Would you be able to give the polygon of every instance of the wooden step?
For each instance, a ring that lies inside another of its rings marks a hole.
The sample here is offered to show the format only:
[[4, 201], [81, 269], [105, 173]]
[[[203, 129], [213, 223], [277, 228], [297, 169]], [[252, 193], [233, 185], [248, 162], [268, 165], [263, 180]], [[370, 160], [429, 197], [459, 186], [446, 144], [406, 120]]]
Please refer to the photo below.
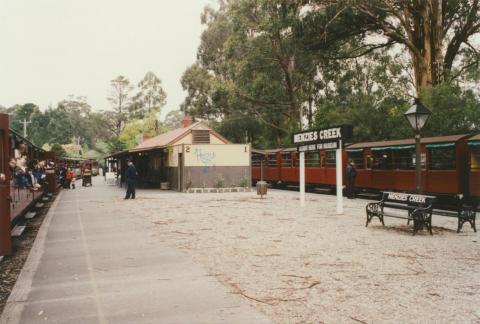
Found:
[[26, 228], [26, 226], [22, 225], [16, 225], [11, 232], [11, 236], [13, 237], [17, 237], [21, 236], [24, 231]]
[[34, 206], [37, 208], [43, 208], [44, 206], [44, 204], [42, 203], [38, 203]]
[[25, 218], [27, 219], [31, 219], [35, 217], [36, 216], [36, 212], [29, 212], [25, 214]]

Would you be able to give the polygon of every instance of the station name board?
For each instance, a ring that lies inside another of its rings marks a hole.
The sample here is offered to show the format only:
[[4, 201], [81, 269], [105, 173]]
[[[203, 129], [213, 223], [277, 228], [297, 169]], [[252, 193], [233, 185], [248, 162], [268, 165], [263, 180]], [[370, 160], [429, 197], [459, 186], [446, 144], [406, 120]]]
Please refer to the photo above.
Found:
[[298, 151], [301, 152], [311, 151], [325, 149], [336, 149], [340, 148], [340, 141], [342, 141], [342, 147], [344, 142], [352, 137], [352, 131], [353, 129], [351, 125], [342, 125], [339, 126], [321, 129], [310, 130], [292, 134], [292, 140], [293, 144], [297, 146]]

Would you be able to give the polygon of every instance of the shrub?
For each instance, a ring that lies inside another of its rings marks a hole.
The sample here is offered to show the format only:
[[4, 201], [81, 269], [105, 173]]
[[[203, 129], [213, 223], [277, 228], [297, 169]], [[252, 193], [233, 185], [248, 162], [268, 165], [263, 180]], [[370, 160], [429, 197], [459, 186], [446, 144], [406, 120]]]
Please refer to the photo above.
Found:
[[218, 175], [215, 179], [214, 183], [214, 187], [217, 188], [223, 188], [225, 185], [225, 180], [222, 175]]
[[246, 177], [242, 177], [240, 180], [239, 185], [241, 187], [246, 188], [248, 185], [248, 179]]

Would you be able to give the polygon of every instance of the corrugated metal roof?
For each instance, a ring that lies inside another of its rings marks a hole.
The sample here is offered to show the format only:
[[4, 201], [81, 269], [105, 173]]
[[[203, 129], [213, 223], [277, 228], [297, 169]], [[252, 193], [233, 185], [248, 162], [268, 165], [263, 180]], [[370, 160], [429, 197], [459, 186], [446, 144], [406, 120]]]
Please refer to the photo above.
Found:
[[[185, 136], [201, 124], [205, 125], [202, 121], [198, 121], [189, 126], [184, 128], [180, 128], [158, 135], [155, 137], [148, 139], [128, 152], [139, 152], [148, 151], [153, 149], [166, 147], [169, 145], [173, 144], [180, 139]], [[206, 128], [208, 131], [226, 144], [230, 143], [229, 141], [213, 130], [207, 127]]]
[[134, 148], [129, 151], [131, 152], [146, 151], [155, 148], [164, 147], [175, 141], [177, 139], [188, 133], [188, 132], [201, 123], [201, 120], [185, 128], [180, 128], [158, 135], [152, 138], [148, 139]]
[[[409, 139], [396, 140], [386, 141], [366, 142], [360, 143], [356, 143], [347, 147], [352, 149], [357, 148], [367, 148], [388, 146], [405, 145], [412, 145], [416, 143], [414, 137]], [[472, 136], [469, 134], [463, 134], [459, 135], [440, 136], [434, 137], [421, 138], [421, 144], [439, 143], [456, 142], [469, 136]]]

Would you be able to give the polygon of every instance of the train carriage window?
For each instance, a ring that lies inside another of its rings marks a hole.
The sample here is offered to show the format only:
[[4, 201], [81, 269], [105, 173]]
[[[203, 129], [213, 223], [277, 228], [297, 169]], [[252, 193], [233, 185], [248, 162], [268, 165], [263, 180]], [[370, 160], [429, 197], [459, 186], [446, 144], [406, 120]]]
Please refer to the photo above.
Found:
[[392, 151], [389, 149], [386, 149], [382, 150], [372, 150], [373, 156], [373, 160], [372, 169], [376, 169], [385, 170], [392, 169]]
[[480, 170], [480, 147], [476, 148], [471, 148], [470, 162], [470, 166], [471, 170]]
[[269, 167], [273, 167], [277, 166], [277, 157], [276, 153], [269, 153], [268, 156], [268, 165]]
[[373, 159], [371, 155], [367, 155], [366, 157], [365, 155], [364, 162], [365, 160], [365, 165], [366, 169], [372, 169], [373, 161]]
[[349, 151], [347, 149], [348, 159], [349, 159], [353, 160], [357, 169], [364, 169], [364, 166], [363, 149], [359, 149], [361, 150]]
[[429, 148], [429, 158], [428, 165], [429, 169], [434, 170], [452, 170], [456, 168], [456, 164], [455, 147], [442, 147], [440, 148]]
[[262, 154], [252, 153], [252, 157], [251, 155], [252, 161], [252, 166], [256, 167], [260, 167], [261, 166], [261, 162], [264, 160], [264, 156]]
[[325, 152], [325, 167], [330, 168], [335, 168], [336, 166], [336, 154], [335, 150], [329, 150]]
[[305, 161], [305, 165], [308, 167], [320, 167], [321, 163], [320, 162], [320, 156], [318, 151], [316, 152], [307, 152], [306, 154]]
[[414, 159], [415, 155], [415, 151], [414, 148], [409, 148], [407, 149], [398, 149], [393, 151], [393, 163], [396, 169], [414, 169], [415, 167]]
[[292, 165], [292, 156], [291, 152], [285, 152], [281, 154], [282, 160], [282, 166], [285, 167], [291, 167]]

